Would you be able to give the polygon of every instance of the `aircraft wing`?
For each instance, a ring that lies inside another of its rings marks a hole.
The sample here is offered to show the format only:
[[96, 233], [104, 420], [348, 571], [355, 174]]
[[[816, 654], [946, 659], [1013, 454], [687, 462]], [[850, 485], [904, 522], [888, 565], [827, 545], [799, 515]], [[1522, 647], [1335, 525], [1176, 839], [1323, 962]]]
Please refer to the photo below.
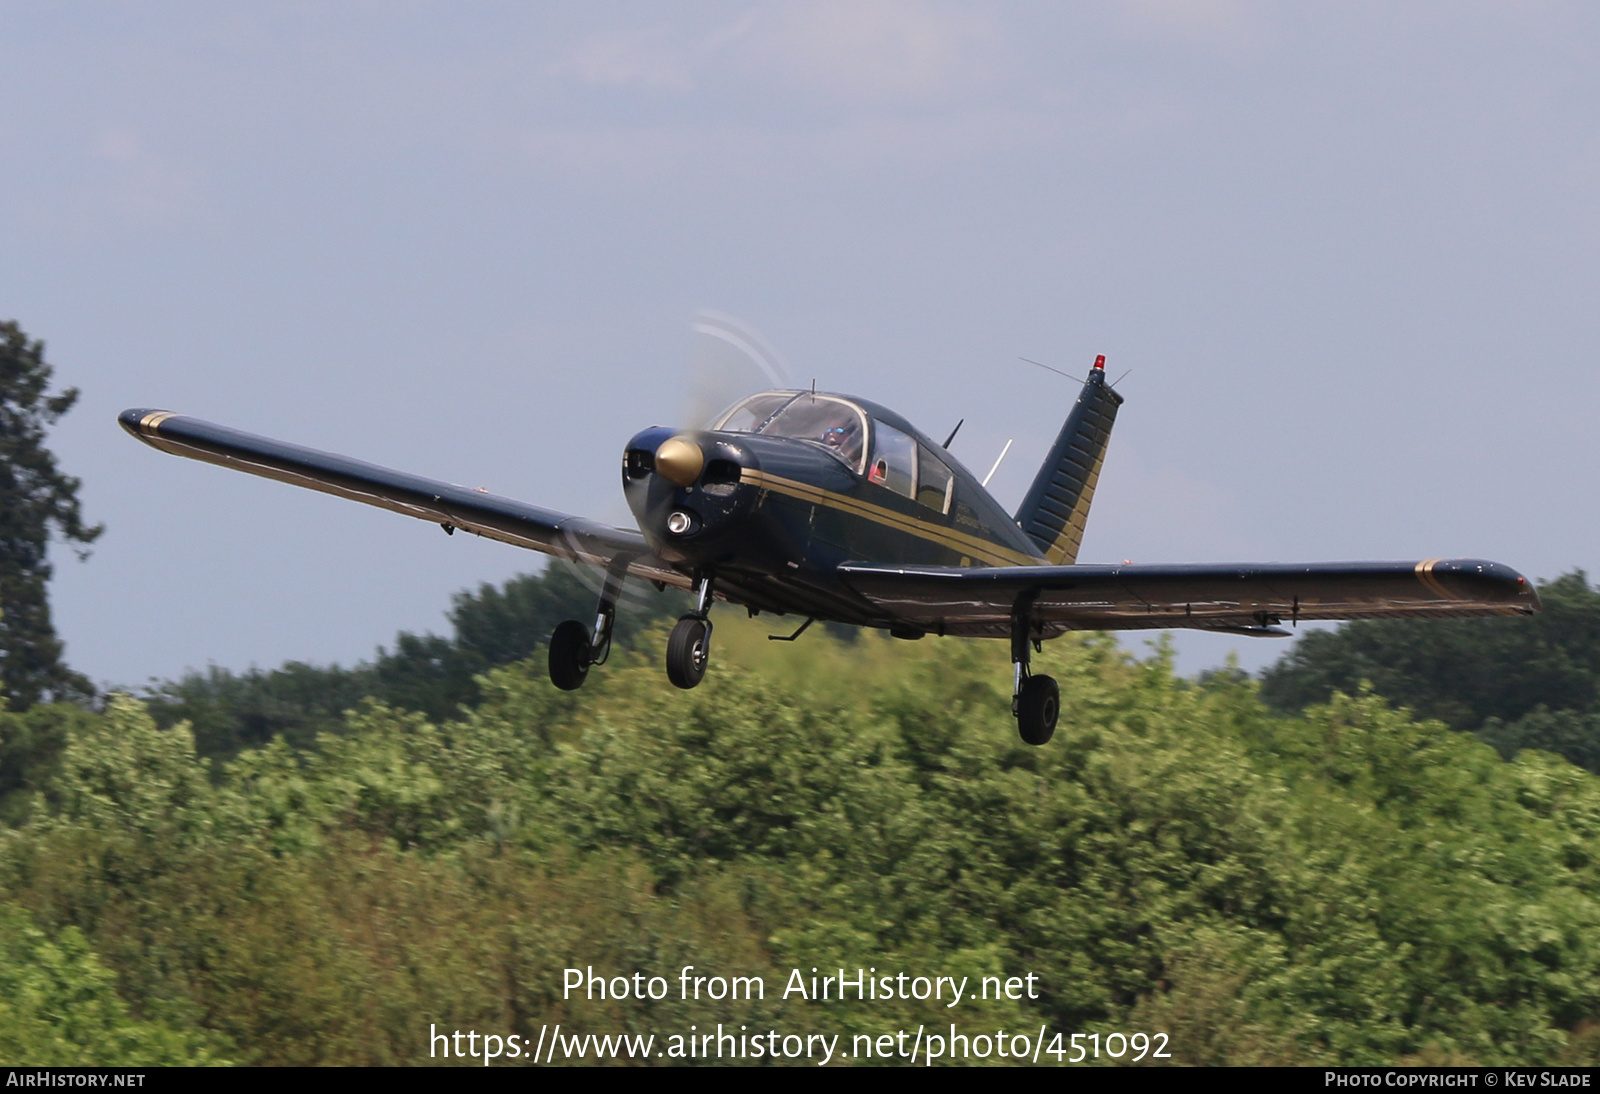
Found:
[[1303, 620], [1343, 620], [1408, 616], [1447, 617], [1532, 614], [1541, 608], [1536, 591], [1524, 577], [1505, 565], [1476, 559], [1431, 559], [1412, 562], [1360, 562], [1305, 564], [1091, 565], [966, 568], [842, 564], [837, 572], [856, 592], [895, 621], [935, 634], [1006, 635], [1015, 606], [1026, 600], [1032, 617], [1048, 636], [1062, 631], [1188, 628], [1260, 635], [1284, 635], [1275, 625]]
[[690, 580], [654, 555], [639, 531], [612, 527], [469, 488], [399, 472], [350, 458], [265, 438], [163, 410], [131, 409], [119, 414], [119, 423], [133, 436], [162, 451], [305, 487], [567, 559], [601, 566], [626, 565], [628, 573], [686, 588]]

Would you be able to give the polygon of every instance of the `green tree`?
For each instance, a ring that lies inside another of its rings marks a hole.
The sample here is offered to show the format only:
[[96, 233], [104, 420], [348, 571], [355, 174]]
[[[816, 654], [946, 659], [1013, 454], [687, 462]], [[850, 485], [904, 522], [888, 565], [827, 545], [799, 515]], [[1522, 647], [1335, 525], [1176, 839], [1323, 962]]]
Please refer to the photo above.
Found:
[[[1390, 702], [1483, 738], [1509, 757], [1524, 747], [1555, 751], [1589, 770], [1600, 772], [1600, 614], [1600, 593], [1580, 570], [1539, 585], [1544, 611], [1531, 617], [1454, 620], [1384, 620], [1355, 622], [1338, 630], [1309, 633], [1261, 676], [1261, 697], [1274, 708], [1288, 713], [1328, 701], [1334, 691], [1355, 695], [1365, 682]], [[1551, 713], [1570, 713], [1552, 720]]]
[[97, 717], [92, 711], [72, 704], [41, 704], [25, 712], [0, 711], [0, 825], [17, 825], [25, 820], [59, 773], [61, 755], [70, 732], [82, 729]]
[[20, 908], [0, 902], [0, 1059], [13, 1066], [149, 1066], [226, 1063], [209, 1050], [203, 1037], [194, 1037], [159, 1023], [136, 1021], [115, 991], [115, 974], [106, 968], [75, 927], [66, 927], [51, 941]]
[[75, 544], [79, 559], [87, 557], [86, 548], [104, 529], [84, 524], [77, 495], [81, 480], [61, 473], [54, 454], [45, 446], [46, 430], [73, 406], [79, 394], [75, 387], [54, 395], [47, 394], [53, 370], [44, 360], [43, 342], [30, 340], [15, 321], [0, 322], [0, 609], [0, 691], [12, 709], [21, 710], [45, 699], [84, 700], [94, 693], [88, 680], [62, 663], [62, 645], [52, 626], [46, 589], [52, 570], [47, 556], [52, 530], [64, 541]]
[[377, 693], [371, 666], [361, 665], [348, 669], [338, 665], [318, 666], [291, 661], [273, 671], [254, 668], [238, 673], [212, 664], [205, 672], [191, 671], [178, 679], [151, 684], [144, 696], [157, 723], [166, 728], [188, 722], [200, 754], [209, 759], [227, 760], [247, 748], [260, 747], [280, 736], [295, 749], [314, 749], [318, 734], [342, 732], [344, 711], [358, 707], [362, 699]]
[[[344, 732], [344, 713], [369, 697], [443, 722], [480, 703], [478, 675], [537, 654], [559, 622], [568, 618], [591, 622], [596, 604], [595, 574], [587, 583], [572, 566], [554, 564], [539, 573], [514, 576], [502, 586], [483, 584], [476, 590], [456, 593], [449, 614], [453, 636], [397, 634], [393, 651], [380, 648], [376, 660], [349, 668], [290, 662], [277, 669], [236, 672], [215, 666], [149, 687], [144, 696], [157, 723], [166, 727], [189, 721], [200, 755], [227, 760], [246, 748], [264, 745], [279, 735], [297, 749], [312, 749], [319, 734]], [[623, 599], [616, 622], [615, 643], [619, 649], [631, 648], [645, 628], [689, 610], [686, 595], [674, 590]]]

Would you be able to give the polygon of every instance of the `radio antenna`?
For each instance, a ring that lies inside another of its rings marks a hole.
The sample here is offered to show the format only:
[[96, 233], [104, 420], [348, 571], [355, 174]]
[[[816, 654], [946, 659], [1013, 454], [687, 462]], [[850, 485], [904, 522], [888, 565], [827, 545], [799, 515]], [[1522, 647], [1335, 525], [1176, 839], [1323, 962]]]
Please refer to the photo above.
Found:
[[1048, 365], [1023, 357], [1018, 358], [1025, 362], [1047, 370], [1069, 379], [1076, 379], [1076, 378], [1060, 370]]
[[988, 483], [996, 472], [1014, 442], [1014, 439], [1009, 439], [989, 472], [982, 481], [981, 485], [986, 488]]
[[953, 441], [959, 430], [964, 423], [963, 417], [952, 430], [950, 434], [947, 438], [942, 447], [948, 451], [950, 445]]

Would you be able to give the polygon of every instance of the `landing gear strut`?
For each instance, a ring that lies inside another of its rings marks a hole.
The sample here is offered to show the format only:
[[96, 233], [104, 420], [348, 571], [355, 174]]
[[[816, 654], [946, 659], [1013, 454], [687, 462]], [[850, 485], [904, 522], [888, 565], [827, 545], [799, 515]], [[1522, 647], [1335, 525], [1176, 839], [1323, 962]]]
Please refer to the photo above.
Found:
[[551, 636], [548, 653], [548, 665], [551, 681], [558, 689], [570, 691], [582, 687], [590, 666], [602, 664], [608, 659], [613, 634], [617, 600], [627, 569], [623, 566], [607, 570], [598, 605], [592, 640], [589, 632], [577, 620], [568, 620], [559, 624]]
[[708, 575], [699, 578], [696, 587], [696, 607], [693, 612], [680, 617], [670, 635], [666, 653], [666, 664], [668, 676], [672, 684], [681, 689], [691, 689], [698, 685], [703, 677], [709, 661], [709, 643], [712, 629], [708, 617], [712, 596], [712, 578]]
[[1059, 689], [1053, 678], [1045, 675], [1033, 676], [1029, 670], [1032, 649], [1038, 646], [1031, 633], [1032, 596], [1025, 596], [1018, 601], [1013, 611], [1011, 640], [1014, 669], [1013, 713], [1017, 720], [1019, 735], [1025, 743], [1037, 746], [1047, 743], [1054, 733], [1060, 709]]

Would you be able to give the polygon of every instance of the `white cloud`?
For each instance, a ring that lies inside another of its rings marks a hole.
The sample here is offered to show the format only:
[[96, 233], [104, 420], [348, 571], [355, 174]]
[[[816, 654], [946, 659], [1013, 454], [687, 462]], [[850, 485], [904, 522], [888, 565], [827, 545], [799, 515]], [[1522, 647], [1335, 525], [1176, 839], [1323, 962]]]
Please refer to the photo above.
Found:
[[128, 223], [144, 225], [167, 223], [177, 219], [192, 206], [196, 196], [196, 185], [192, 175], [149, 149], [140, 135], [133, 129], [111, 129], [100, 132], [92, 142], [92, 155], [108, 169], [105, 185], [96, 203], [106, 206], [118, 217]]
[[686, 92], [695, 88], [697, 71], [708, 63], [714, 55], [745, 35], [757, 18], [753, 12], [732, 23], [696, 35], [677, 26], [631, 27], [588, 35], [551, 68], [552, 75], [574, 77], [587, 85], [605, 87], [625, 87]]
[[1266, 21], [1241, 0], [1122, 0], [1099, 10], [1121, 31], [1133, 37], [1162, 39], [1179, 42], [1202, 53], [1218, 54], [1238, 60], [1258, 55], [1267, 44], [1269, 35]]
[[686, 117], [557, 124], [486, 119], [478, 128], [479, 143], [492, 159], [509, 159], [537, 171], [610, 182], [700, 177], [710, 184], [834, 173], [865, 173], [885, 167], [919, 169], [1049, 141], [1071, 126], [1036, 110], [995, 107], [993, 90], [1003, 38], [981, 10], [915, 0], [817, 0], [802, 4], [761, 3], [713, 21], [680, 18], [646, 26], [615, 27], [582, 38], [544, 71], [560, 81], [681, 97]]
[[568, 55], [551, 68], [556, 76], [571, 76], [588, 85], [606, 87], [636, 87], [677, 91], [690, 91], [694, 83], [692, 51], [663, 29], [629, 30], [591, 35], [578, 44]]
[[845, 95], [884, 95], [896, 97], [919, 97], [945, 90], [959, 79], [965, 81], [975, 75], [973, 47], [990, 37], [992, 31], [974, 8], [954, 9], [911, 0], [822, 0], [766, 10], [754, 44], [760, 62], [771, 65], [790, 80], [810, 88]]
[[861, 114], [830, 124], [807, 127], [754, 126], [736, 123], [517, 128], [484, 131], [482, 141], [492, 158], [510, 157], [520, 165], [538, 172], [614, 182], [656, 185], [667, 179], [688, 178], [718, 183], [870, 173], [887, 168], [905, 170], [922, 169], [1053, 141], [1063, 134], [1061, 120], [1023, 112], [973, 110], [910, 116], [882, 112]]
[[704, 85], [712, 75], [729, 74], [764, 91], [797, 91], [868, 102], [884, 98], [918, 100], [981, 74], [972, 48], [994, 36], [989, 24], [971, 9], [947, 8], [916, 0], [816, 0], [803, 4], [763, 4], [722, 25], [690, 29], [686, 20], [608, 30], [585, 37], [548, 70], [553, 74], [593, 86], [688, 92]]

